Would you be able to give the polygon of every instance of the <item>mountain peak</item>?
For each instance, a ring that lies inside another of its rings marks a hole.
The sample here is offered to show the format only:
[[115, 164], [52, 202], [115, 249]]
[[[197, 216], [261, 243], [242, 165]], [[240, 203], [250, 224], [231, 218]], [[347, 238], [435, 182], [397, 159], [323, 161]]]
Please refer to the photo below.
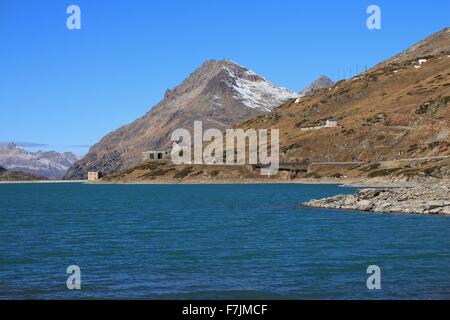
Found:
[[6, 149], [10, 150], [18, 148], [18, 147], [15, 143], [9, 142], [5, 143], [0, 143], [0, 149]]
[[246, 68], [232, 60], [228, 58], [225, 58], [223, 59], [218, 60], [214, 59], [206, 60], [202, 65], [202, 66], [215, 65], [220, 65], [218, 66], [225, 65], [232, 65], [244, 68]]
[[330, 78], [324, 75], [321, 75], [320, 77], [305, 88], [300, 92], [300, 95], [308, 95], [319, 89], [333, 87], [334, 83]]
[[[231, 96], [241, 103], [241, 107], [253, 109], [262, 112], [269, 112], [290, 98], [296, 98], [298, 95], [286, 88], [276, 86], [254, 72], [229, 59], [221, 60], [207, 60], [197, 69], [186, 78], [181, 84], [170, 90], [167, 90], [164, 96], [164, 102], [177, 105], [177, 110], [186, 108], [192, 106], [186, 101], [201, 94], [211, 94], [216, 97], [224, 97]], [[217, 105], [217, 103], [211, 102], [211, 106]]]

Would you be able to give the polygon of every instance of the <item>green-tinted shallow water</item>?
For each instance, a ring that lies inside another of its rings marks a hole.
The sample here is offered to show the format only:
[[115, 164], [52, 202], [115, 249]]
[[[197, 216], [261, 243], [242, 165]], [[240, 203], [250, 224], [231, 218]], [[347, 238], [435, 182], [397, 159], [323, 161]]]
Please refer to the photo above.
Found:
[[[437, 299], [450, 298], [450, 217], [406, 215], [387, 215], [300, 208], [299, 203], [308, 199], [349, 192], [353, 189], [319, 185], [96, 185], [74, 184], [17, 184], [0, 186], [0, 299], [92, 298], [241, 299], [286, 298], [291, 299], [337, 299], [424, 298]], [[382, 290], [369, 291], [366, 286], [366, 268], [374, 263], [382, 268]], [[66, 288], [66, 267], [77, 264], [81, 269], [81, 290], [71, 291]]]

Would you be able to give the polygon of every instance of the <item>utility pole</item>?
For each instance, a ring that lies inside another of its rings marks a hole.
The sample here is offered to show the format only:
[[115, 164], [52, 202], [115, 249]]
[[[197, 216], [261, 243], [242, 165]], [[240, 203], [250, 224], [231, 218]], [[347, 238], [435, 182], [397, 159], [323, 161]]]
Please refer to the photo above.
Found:
[[352, 156], [352, 161], [356, 160], [355, 159], [355, 148], [354, 143], [355, 139], [354, 138], [354, 134], [356, 134], [356, 130], [353, 134], [352, 132], [351, 138], [351, 142]]
[[[393, 160], [399, 160], [397, 159], [398, 153], [397, 145], [398, 147], [398, 141], [397, 143], [394, 139], [393, 142]], [[398, 111], [398, 104], [396, 104], [396, 107]]]
[[366, 146], [367, 162], [371, 163], [370, 162], [370, 154], [371, 150], [370, 146], [371, 142], [371, 138], [372, 128], [373, 124], [371, 123], [369, 128], [368, 129], [366, 140]]
[[432, 147], [432, 152], [433, 158], [435, 155], [435, 140], [436, 142], [434, 129], [435, 123], [435, 114], [436, 108], [433, 108], [431, 114], [432, 121], [431, 130], [431, 137], [432, 141], [431, 145]]
[[[336, 147], [334, 139], [334, 135], [333, 133], [330, 135], [331, 139], [332, 152], [334, 152], [335, 148], [336, 150], [335, 146]], [[334, 154], [335, 153], [332, 153], [332, 157], [331, 158], [333, 163], [335, 161]]]
[[328, 144], [327, 149], [327, 161], [330, 162], [330, 144]]

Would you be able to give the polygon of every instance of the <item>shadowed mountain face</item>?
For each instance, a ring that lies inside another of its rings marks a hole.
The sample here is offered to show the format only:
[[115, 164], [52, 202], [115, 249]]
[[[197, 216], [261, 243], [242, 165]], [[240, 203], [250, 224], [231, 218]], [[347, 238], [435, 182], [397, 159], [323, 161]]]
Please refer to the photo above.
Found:
[[299, 94], [303, 96], [311, 94], [317, 90], [320, 89], [333, 87], [334, 83], [332, 80], [325, 76], [320, 76], [317, 80], [312, 83], [300, 92]]
[[21, 172], [40, 177], [44, 177], [50, 179], [61, 179], [67, 171], [78, 159], [78, 157], [72, 153], [60, 153], [52, 151], [46, 152], [42, 151], [32, 152], [27, 151], [11, 143], [12, 144], [0, 145], [0, 165], [7, 169], [9, 171]]
[[136, 165], [141, 162], [141, 153], [146, 150], [166, 148], [170, 145], [170, 135], [174, 129], [183, 128], [193, 132], [193, 121], [203, 121], [204, 130], [211, 128], [222, 130], [230, 127], [236, 123], [249, 119], [257, 115], [267, 113], [289, 99], [298, 96], [288, 89], [277, 87], [253, 72], [229, 60], [207, 61], [178, 86], [171, 90], [167, 90], [162, 101], [153, 107], [147, 114], [133, 122], [107, 135], [98, 143], [92, 147], [84, 158], [71, 167], [65, 177], [67, 179], [85, 179], [88, 171], [100, 171], [106, 174], [119, 171]]

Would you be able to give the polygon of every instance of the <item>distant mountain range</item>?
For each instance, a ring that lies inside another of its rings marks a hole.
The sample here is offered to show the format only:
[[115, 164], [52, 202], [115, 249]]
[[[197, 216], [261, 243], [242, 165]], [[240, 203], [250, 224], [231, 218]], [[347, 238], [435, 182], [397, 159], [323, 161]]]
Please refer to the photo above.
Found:
[[119, 171], [136, 165], [141, 162], [141, 153], [146, 150], [159, 149], [170, 146], [170, 133], [177, 128], [192, 130], [194, 120], [203, 121], [203, 129], [216, 128], [221, 130], [229, 128], [233, 125], [258, 115], [267, 113], [289, 99], [299, 95], [285, 88], [278, 87], [250, 70], [229, 60], [218, 61], [212, 60], [206, 62], [178, 86], [171, 90], [167, 90], [162, 101], [152, 108], [147, 114], [133, 122], [105, 136], [100, 142], [93, 146], [85, 157], [70, 168], [65, 179], [85, 179], [88, 171], [100, 171], [106, 174]]
[[10, 171], [26, 173], [36, 176], [51, 179], [61, 179], [67, 171], [79, 158], [74, 153], [60, 153], [53, 151], [46, 152], [42, 151], [34, 152], [30, 152], [23, 149], [12, 143], [0, 145], [0, 165]]

